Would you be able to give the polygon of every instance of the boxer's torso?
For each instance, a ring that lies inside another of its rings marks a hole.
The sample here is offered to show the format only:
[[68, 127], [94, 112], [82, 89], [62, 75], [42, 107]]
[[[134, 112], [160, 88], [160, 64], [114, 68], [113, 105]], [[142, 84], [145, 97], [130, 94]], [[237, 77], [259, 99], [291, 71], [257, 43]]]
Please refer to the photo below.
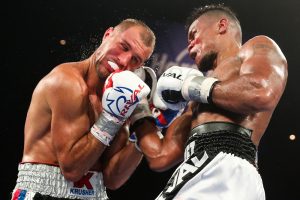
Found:
[[[101, 99], [96, 92], [90, 92], [85, 82], [85, 78], [79, 70], [84, 63], [79, 62], [79, 63], [66, 64], [62, 67], [55, 69], [41, 80], [38, 84], [33, 93], [32, 100], [27, 115], [25, 126], [24, 142], [23, 162], [35, 162], [53, 164], [58, 164], [58, 160], [54, 148], [52, 138], [51, 128], [53, 116], [53, 105], [49, 105], [48, 98], [51, 95], [58, 95], [52, 93], [50, 87], [52, 87], [52, 82], [57, 80], [61, 73], [67, 73], [62, 76], [70, 77], [69, 82], [73, 80], [73, 84], [81, 84], [84, 91], [77, 91], [82, 93], [82, 104], [85, 114], [89, 120], [89, 126], [85, 125], [84, 129], [88, 132], [90, 127], [98, 117], [100, 112], [102, 111]], [[61, 113], [55, 113], [59, 115]], [[81, 127], [81, 124], [77, 125]]]
[[[268, 111], [260, 112], [252, 114], [240, 114], [231, 112], [213, 105], [197, 103], [194, 103], [193, 108], [193, 115], [192, 128], [200, 124], [207, 122], [215, 121], [219, 121], [232, 122], [240, 125], [246, 128], [253, 129], [252, 140], [255, 145], [258, 145], [259, 141], [263, 134], [269, 122], [272, 115], [273, 111]], [[233, 79], [236, 77], [240, 76], [241, 66], [244, 61], [242, 57], [238, 55], [233, 56], [226, 59], [219, 64], [218, 64], [217, 68], [212, 71], [209, 71], [207, 75], [211, 77], [216, 77], [221, 81], [225, 81], [229, 79]], [[237, 88], [238, 91], [242, 88]]]

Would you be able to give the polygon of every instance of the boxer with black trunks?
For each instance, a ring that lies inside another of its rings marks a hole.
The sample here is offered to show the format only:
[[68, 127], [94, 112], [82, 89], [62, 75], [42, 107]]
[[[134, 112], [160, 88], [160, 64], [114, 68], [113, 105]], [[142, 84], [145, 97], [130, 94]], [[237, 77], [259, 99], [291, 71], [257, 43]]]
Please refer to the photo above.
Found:
[[231, 9], [221, 4], [216, 5], [208, 5], [195, 10], [190, 17], [187, 25], [188, 35], [188, 52], [197, 65], [199, 70], [184, 67], [174, 66], [166, 70], [158, 80], [156, 92], [154, 96], [154, 104], [160, 108], [169, 108], [175, 110], [186, 108], [186, 111], [172, 122], [162, 139], [155, 134], [156, 128], [151, 121], [140, 119], [139, 126], [134, 126], [140, 148], [144, 154], [151, 168], [158, 171], [165, 170], [183, 161], [175, 171], [166, 186], [156, 200], [172, 199], [185, 200], [198, 199], [221, 200], [265, 200], [265, 193], [262, 180], [258, 172], [256, 155], [260, 141], [268, 125], [274, 111], [285, 89], [288, 73], [286, 59], [279, 47], [271, 38], [262, 35], [254, 37], [242, 45], [242, 33], [240, 23], [236, 16]]
[[141, 67], [153, 52], [155, 41], [155, 36], [151, 29], [142, 21], [134, 19], [125, 19], [116, 26], [108, 28], [104, 34], [101, 44], [90, 57], [82, 61], [62, 64], [56, 67], [38, 83], [33, 93], [25, 124], [24, 147], [22, 161], [19, 165], [17, 182], [12, 194], [12, 199], [83, 199], [98, 200], [107, 199], [106, 188], [115, 189], [119, 187], [128, 179], [142, 159], [142, 154], [138, 151], [133, 143], [128, 142], [129, 133], [127, 119], [133, 111], [139, 101], [149, 95], [150, 89], [133, 71]]

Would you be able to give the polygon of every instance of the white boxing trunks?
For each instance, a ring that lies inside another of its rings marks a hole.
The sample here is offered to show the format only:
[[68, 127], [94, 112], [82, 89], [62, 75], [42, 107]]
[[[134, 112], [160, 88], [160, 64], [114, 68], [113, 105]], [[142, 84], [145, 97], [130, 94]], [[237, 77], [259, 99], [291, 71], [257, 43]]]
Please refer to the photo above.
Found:
[[250, 138], [252, 131], [237, 125], [225, 122], [212, 122], [198, 126], [192, 130], [190, 138], [189, 137], [185, 151], [184, 162], [176, 169], [166, 186], [155, 200], [167, 200], [171, 199], [178, 200], [197, 200], [201, 199], [210, 200], [265, 200], [265, 193], [261, 177], [256, 168], [256, 149]]
[[72, 182], [65, 179], [61, 172], [59, 167], [44, 164], [28, 163], [21, 163], [18, 168], [19, 172], [17, 182], [12, 195], [12, 200], [18, 200], [53, 199], [76, 199], [99, 200], [106, 200], [108, 199], [103, 181], [102, 173], [93, 171], [89, 171], [83, 178], [76, 182]]

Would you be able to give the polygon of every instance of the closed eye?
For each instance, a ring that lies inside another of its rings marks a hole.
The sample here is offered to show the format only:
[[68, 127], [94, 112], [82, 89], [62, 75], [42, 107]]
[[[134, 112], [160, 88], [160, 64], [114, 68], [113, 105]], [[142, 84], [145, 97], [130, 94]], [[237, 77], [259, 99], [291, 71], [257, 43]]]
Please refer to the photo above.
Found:
[[133, 63], [137, 65], [140, 65], [142, 63], [142, 59], [138, 56], [133, 56], [132, 59]]
[[123, 43], [121, 43], [121, 46], [124, 51], [129, 51], [129, 46], [127, 44]]

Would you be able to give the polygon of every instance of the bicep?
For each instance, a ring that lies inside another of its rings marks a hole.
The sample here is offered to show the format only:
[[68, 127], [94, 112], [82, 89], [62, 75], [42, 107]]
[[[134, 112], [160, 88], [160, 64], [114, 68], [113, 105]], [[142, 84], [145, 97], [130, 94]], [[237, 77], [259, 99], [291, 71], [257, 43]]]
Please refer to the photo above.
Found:
[[267, 91], [266, 93], [275, 94], [281, 94], [286, 83], [287, 73], [287, 63], [285, 58], [283, 54], [280, 49], [275, 42], [270, 39], [266, 37], [258, 37], [245, 44], [240, 54], [242, 57], [243, 61], [240, 72], [240, 76], [246, 78], [253, 87], [259, 87]]

